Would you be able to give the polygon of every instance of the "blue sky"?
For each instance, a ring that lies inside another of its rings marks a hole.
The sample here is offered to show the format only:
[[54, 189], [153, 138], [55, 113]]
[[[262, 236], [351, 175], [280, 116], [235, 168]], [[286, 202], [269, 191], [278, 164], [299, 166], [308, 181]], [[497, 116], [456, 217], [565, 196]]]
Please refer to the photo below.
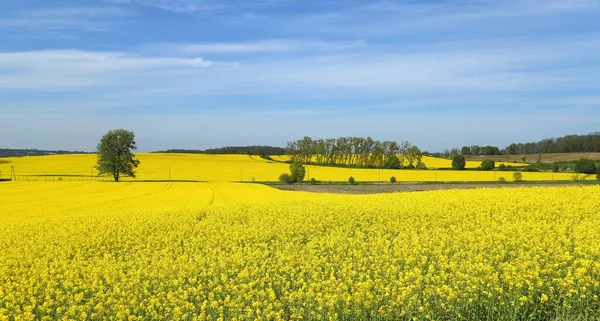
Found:
[[93, 150], [100, 136], [109, 129], [122, 127], [135, 131], [140, 151], [174, 148], [207, 148], [228, 145], [268, 144], [277, 146], [306, 135], [315, 137], [368, 136], [383, 140], [408, 140], [428, 151], [474, 144], [503, 146], [516, 141], [530, 141], [573, 133], [586, 134], [600, 129], [600, 0], [353, 1], [231, 0], [2, 0], [0, 8], [0, 147]]

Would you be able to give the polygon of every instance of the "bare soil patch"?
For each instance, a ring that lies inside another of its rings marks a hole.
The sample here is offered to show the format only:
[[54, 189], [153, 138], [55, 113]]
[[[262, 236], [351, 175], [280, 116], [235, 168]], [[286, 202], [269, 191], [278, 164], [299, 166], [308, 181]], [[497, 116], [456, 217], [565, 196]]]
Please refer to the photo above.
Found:
[[434, 184], [412, 183], [388, 184], [362, 184], [358, 185], [340, 184], [319, 184], [315, 185], [309, 184], [277, 185], [270, 185], [273, 187], [281, 190], [296, 191], [302, 191], [320, 193], [349, 194], [374, 194], [404, 192], [412, 192], [436, 190], [463, 189], [494, 188], [514, 188], [525, 187], [548, 186], [570, 186], [585, 185], [585, 184], [574, 182], [561, 182], [559, 183], [508, 183], [504, 184], [494, 183], [446, 183]]

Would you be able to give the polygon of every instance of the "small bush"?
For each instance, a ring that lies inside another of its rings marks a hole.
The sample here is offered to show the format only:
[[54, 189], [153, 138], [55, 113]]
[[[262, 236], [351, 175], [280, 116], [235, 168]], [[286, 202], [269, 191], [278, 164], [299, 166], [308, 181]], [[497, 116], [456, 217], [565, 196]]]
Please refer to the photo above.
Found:
[[575, 168], [575, 172], [579, 173], [588, 174], [596, 174], [597, 170], [596, 168], [595, 161], [591, 160], [583, 159], [581, 159], [576, 163]]
[[427, 167], [425, 163], [420, 161], [417, 164], [416, 169], [423, 170], [427, 170]]
[[[396, 177], [395, 176], [391, 176], [390, 178], [390, 182], [392, 183], [396, 183], [397, 181]], [[600, 177], [600, 174], [599, 175]]]
[[558, 165], [558, 164], [554, 164], [552, 168], [552, 171], [556, 173], [557, 171], [558, 173], [560, 169]]
[[517, 172], [513, 173], [513, 180], [516, 182], [521, 182], [523, 180], [523, 176], [521, 172]]
[[504, 164], [500, 164], [498, 168], [498, 170], [503, 171], [505, 171], [507, 166]]
[[356, 182], [354, 178], [355, 177], [350, 176], [348, 180], [348, 182], [352, 185], [356, 184]]
[[315, 185], [317, 182], [317, 181], [314, 177], [310, 179], [311, 184]]
[[500, 177], [498, 178], [499, 182], [504, 183], [506, 182], [506, 179], [504, 177]]
[[290, 174], [286, 173], [284, 173], [279, 176], [279, 181], [286, 184], [290, 184], [293, 183], [293, 180]]
[[600, 169], [599, 169], [596, 176], [596, 180], [599, 180], [600, 182]]
[[482, 161], [480, 166], [481, 170], [487, 171], [491, 170], [495, 168], [495, 161], [487, 159]]

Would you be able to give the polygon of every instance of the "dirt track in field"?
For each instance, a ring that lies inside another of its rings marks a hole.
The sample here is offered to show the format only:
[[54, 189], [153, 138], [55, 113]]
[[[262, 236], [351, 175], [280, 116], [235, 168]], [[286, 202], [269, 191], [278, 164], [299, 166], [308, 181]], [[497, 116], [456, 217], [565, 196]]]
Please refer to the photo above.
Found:
[[488, 184], [484, 183], [478, 183], [468, 184], [464, 183], [456, 184], [451, 184], [447, 183], [441, 184], [404, 183], [396, 184], [375, 184], [353, 185], [334, 184], [328, 185], [295, 184], [293, 185], [270, 185], [273, 187], [281, 190], [296, 191], [302, 191], [320, 193], [351, 194], [372, 194], [402, 192], [411, 192], [437, 190], [460, 189], [495, 188], [514, 188], [544, 186], [570, 186], [585, 185], [580, 183], [570, 182], [559, 183], [536, 183], [526, 183], [520, 184], [510, 183], [504, 184], [492, 183]]

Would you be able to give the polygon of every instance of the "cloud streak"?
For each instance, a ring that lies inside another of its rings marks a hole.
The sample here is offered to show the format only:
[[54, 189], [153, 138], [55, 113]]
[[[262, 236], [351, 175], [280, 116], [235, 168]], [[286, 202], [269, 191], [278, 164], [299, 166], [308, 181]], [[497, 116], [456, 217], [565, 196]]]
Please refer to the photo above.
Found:
[[133, 16], [133, 12], [125, 8], [107, 7], [64, 7], [60, 8], [40, 9], [19, 10], [8, 12], [4, 15], [0, 17], [0, 27], [12, 29], [27, 30], [62, 31], [70, 30], [83, 31], [106, 31], [111, 30], [115, 23], [129, 17]]

